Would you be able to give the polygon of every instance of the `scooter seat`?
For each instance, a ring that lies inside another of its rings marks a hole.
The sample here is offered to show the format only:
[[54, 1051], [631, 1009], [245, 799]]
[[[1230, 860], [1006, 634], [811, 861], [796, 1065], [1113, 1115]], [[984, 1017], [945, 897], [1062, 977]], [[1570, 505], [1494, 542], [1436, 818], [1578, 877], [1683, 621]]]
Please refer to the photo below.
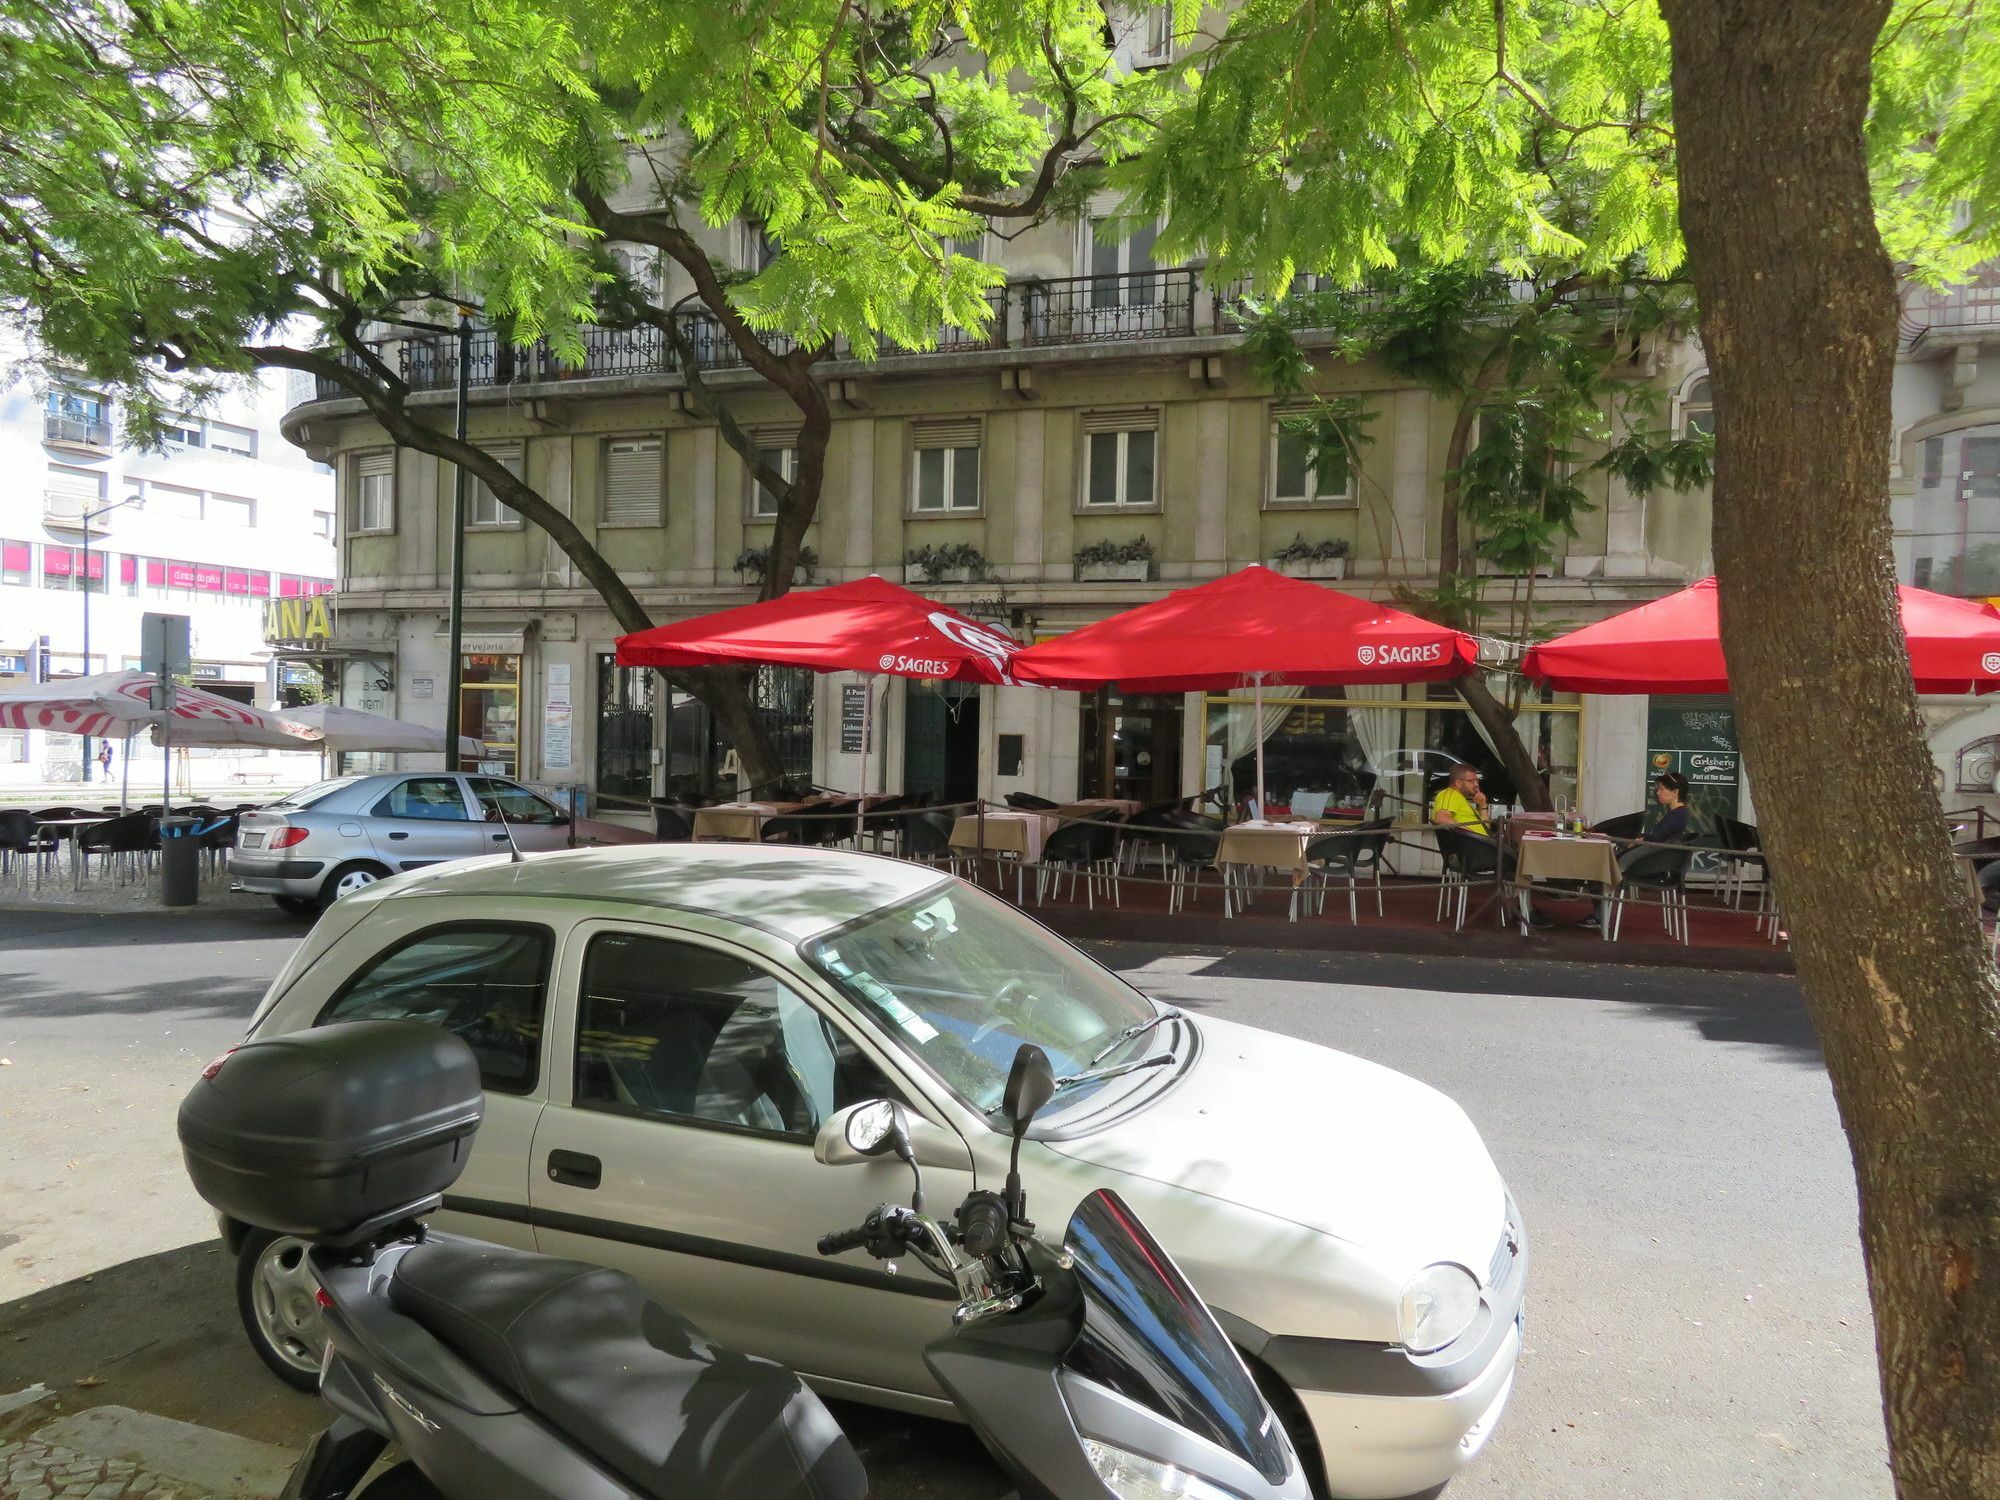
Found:
[[868, 1486], [860, 1459], [823, 1404], [787, 1368], [713, 1344], [693, 1324], [652, 1300], [631, 1277], [608, 1269], [448, 1236], [429, 1239], [403, 1254], [390, 1285], [390, 1302], [544, 1419], [544, 1423], [635, 1488], [666, 1500], [864, 1500]]

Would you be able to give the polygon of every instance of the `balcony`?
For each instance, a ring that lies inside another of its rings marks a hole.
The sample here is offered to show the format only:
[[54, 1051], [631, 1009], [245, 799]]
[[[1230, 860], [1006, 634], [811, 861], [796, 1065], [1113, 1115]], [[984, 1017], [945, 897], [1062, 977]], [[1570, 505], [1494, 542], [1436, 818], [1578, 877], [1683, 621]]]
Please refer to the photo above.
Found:
[[105, 418], [73, 413], [44, 412], [44, 442], [48, 444], [107, 452], [112, 446], [111, 425]]
[[50, 528], [71, 531], [87, 531], [93, 535], [104, 535], [109, 529], [109, 515], [99, 514], [86, 521], [86, 517], [103, 509], [104, 503], [101, 495], [50, 489], [44, 491], [43, 522]]
[[1030, 346], [1077, 344], [1193, 336], [1197, 271], [1183, 268], [1029, 281], [1015, 287], [1019, 297], [1023, 343]]
[[1917, 286], [1906, 290], [1899, 319], [1899, 330], [1905, 350], [1916, 351], [1935, 335], [1953, 342], [1952, 335], [2000, 340], [2000, 285], [1954, 287], [1943, 292]]

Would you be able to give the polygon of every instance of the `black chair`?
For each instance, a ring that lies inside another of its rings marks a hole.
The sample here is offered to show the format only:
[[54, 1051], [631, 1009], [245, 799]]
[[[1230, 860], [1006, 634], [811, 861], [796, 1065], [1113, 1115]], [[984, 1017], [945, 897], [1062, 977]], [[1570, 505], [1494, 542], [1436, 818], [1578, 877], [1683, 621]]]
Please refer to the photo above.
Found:
[[78, 850], [87, 878], [91, 856], [98, 855], [113, 861], [121, 886], [131, 879], [141, 879], [150, 867], [151, 855], [159, 849], [158, 820], [143, 813], [129, 813], [78, 832]]
[[218, 812], [203, 822], [199, 831], [203, 855], [208, 865], [210, 876], [217, 874], [226, 860], [228, 852], [236, 847], [239, 822], [239, 814]]
[[862, 805], [860, 798], [845, 798], [813, 805], [800, 820], [813, 831], [813, 837], [805, 841], [822, 847], [831, 846], [852, 841], [856, 836], [856, 814]]
[[1004, 800], [1009, 808], [1026, 811], [1048, 811], [1057, 809], [1061, 804], [1034, 794], [1022, 792], [1014, 792], [1006, 795]]
[[13, 875], [18, 864], [24, 883], [27, 866], [32, 863], [35, 870], [37, 890], [41, 886], [54, 855], [59, 851], [60, 841], [50, 833], [38, 828], [31, 813], [18, 809], [0, 810], [0, 875]]
[[893, 841], [900, 834], [902, 816], [916, 805], [908, 795], [897, 794], [889, 797], [879, 797], [869, 804], [862, 816], [862, 832], [876, 852], [881, 852], [885, 837]]
[[934, 865], [948, 863], [952, 855], [949, 839], [954, 820], [950, 814], [939, 812], [915, 811], [903, 815], [900, 820], [900, 857], [910, 861]]
[[1070, 894], [1073, 899], [1079, 874], [1085, 878], [1088, 908], [1094, 910], [1094, 893], [1100, 881], [1107, 883], [1115, 906], [1122, 905], [1118, 883], [1119, 840], [1117, 824], [1094, 819], [1064, 824], [1048, 836], [1043, 845], [1037, 880], [1037, 905], [1052, 886], [1059, 894], [1062, 874], [1070, 876]]
[[759, 832], [760, 842], [806, 846], [812, 846], [822, 842], [822, 826], [817, 819], [809, 819], [796, 814], [778, 814], [766, 819]]
[[1318, 912], [1323, 915], [1326, 892], [1335, 880], [1344, 880], [1349, 898], [1351, 925], [1358, 925], [1358, 886], [1364, 878], [1369, 880], [1376, 896], [1379, 917], [1385, 915], [1381, 875], [1383, 854], [1391, 835], [1392, 819], [1380, 818], [1361, 823], [1354, 828], [1317, 837], [1308, 842], [1304, 856], [1314, 875]]
[[691, 842], [693, 838], [693, 819], [692, 810], [682, 805], [655, 801], [653, 805], [656, 842]]
[[1606, 819], [1590, 826], [1590, 831], [1615, 839], [1631, 841], [1639, 839], [1643, 834], [1645, 814], [1641, 811]]
[[1221, 842], [1221, 834], [1204, 829], [1182, 828], [1165, 831], [1163, 846], [1170, 883], [1169, 912], [1179, 912], [1191, 889], [1198, 897], [1202, 871], [1214, 869]]
[[[1493, 839], [1463, 827], [1435, 824], [1431, 827], [1438, 845], [1443, 867], [1436, 917], [1441, 922], [1448, 910], [1453, 912], [1454, 930], [1462, 930], [1466, 920], [1471, 886], [1474, 881], [1494, 874], [1497, 867], [1511, 863]], [[1500, 920], [1505, 923], [1505, 909], [1502, 905]]]
[[[1697, 850], [1688, 844], [1664, 844], [1654, 848], [1643, 849], [1623, 863], [1620, 886], [1613, 903], [1612, 938], [1616, 939], [1622, 927], [1623, 909], [1629, 898], [1643, 901], [1643, 892], [1657, 892], [1665, 930], [1685, 945], [1690, 941], [1686, 889], [1688, 868]], [[1634, 891], [1641, 893], [1635, 897], [1626, 894]]]

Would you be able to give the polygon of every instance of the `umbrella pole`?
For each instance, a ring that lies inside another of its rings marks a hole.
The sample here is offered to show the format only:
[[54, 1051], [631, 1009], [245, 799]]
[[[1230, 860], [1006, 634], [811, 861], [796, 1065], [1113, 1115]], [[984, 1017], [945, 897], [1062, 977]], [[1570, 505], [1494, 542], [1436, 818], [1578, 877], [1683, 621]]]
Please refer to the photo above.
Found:
[[1256, 816], [1262, 821], [1266, 816], [1265, 763], [1262, 689], [1264, 673], [1253, 674], [1253, 697], [1255, 721], [1254, 725], [1256, 764]]
[[129, 729], [123, 739], [121, 791], [121, 815], [129, 811], [129, 794], [132, 735]]
[[856, 813], [855, 844], [857, 851], [861, 849], [865, 830], [865, 819], [870, 743], [872, 732], [872, 678], [863, 673], [864, 701], [863, 708], [860, 783]]

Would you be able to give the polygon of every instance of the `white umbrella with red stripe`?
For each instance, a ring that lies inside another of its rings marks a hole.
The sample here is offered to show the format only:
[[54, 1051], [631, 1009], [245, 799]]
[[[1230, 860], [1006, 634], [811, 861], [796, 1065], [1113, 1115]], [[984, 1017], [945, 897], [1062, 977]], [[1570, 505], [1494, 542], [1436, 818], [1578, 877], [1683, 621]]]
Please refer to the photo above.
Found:
[[0, 688], [0, 727], [90, 736], [125, 736], [140, 727], [166, 725], [174, 741], [316, 752], [321, 747], [319, 734], [233, 700], [189, 686], [176, 686], [173, 709], [165, 711], [152, 707], [153, 675], [134, 671], [123, 671]]

